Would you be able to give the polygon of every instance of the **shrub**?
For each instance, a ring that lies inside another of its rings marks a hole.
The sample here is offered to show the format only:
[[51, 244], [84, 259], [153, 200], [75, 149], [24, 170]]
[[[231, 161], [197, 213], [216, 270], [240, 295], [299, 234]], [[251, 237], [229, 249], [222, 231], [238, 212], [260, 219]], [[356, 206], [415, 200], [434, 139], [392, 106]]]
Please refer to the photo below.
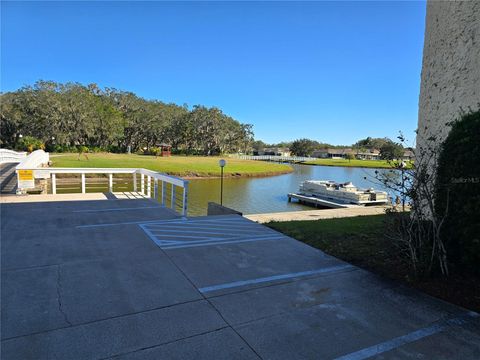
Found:
[[30, 136], [23, 136], [19, 141], [17, 146], [19, 150], [31, 152], [35, 150], [39, 150], [40, 149], [44, 150], [45, 149], [45, 145], [40, 139]]
[[458, 121], [452, 123], [451, 131], [442, 145], [438, 163], [437, 174], [435, 211], [439, 214], [447, 214], [442, 234], [445, 239], [450, 262], [465, 270], [472, 270], [480, 274], [480, 156], [480, 110], [465, 115]]

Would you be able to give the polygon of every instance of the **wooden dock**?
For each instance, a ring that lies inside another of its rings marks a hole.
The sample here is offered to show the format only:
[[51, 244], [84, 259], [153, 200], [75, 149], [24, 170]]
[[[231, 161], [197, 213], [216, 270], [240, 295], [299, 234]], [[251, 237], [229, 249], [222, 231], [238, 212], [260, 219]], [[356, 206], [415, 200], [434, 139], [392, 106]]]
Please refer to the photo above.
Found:
[[296, 199], [300, 203], [317, 207], [330, 208], [345, 208], [360, 207], [360, 205], [348, 204], [344, 203], [340, 203], [312, 196], [305, 195], [293, 193], [288, 193], [288, 200], [290, 203], [292, 199]]

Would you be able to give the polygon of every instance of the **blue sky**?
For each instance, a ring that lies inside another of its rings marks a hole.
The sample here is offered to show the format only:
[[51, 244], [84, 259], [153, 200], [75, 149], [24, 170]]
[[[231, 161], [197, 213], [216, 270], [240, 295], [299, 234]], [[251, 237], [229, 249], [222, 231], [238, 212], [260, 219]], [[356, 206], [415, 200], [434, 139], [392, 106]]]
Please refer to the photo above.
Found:
[[335, 144], [350, 144], [366, 136], [395, 138], [401, 129], [411, 140], [416, 130], [426, 2], [176, 2], [2, 2], [1, 27], [1, 91], [11, 91], [40, 79], [63, 82], [74, 81], [132, 91], [143, 97], [181, 104], [216, 106], [239, 121], [254, 124], [256, 138], [271, 142], [307, 137]]

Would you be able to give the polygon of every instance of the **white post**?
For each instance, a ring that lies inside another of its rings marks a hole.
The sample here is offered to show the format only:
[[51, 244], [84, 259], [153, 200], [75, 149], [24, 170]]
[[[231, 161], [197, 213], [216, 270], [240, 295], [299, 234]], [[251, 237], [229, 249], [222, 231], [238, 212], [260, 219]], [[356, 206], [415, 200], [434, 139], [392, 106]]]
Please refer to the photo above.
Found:
[[82, 193], [85, 194], [86, 192], [86, 186], [85, 173], [82, 173], [81, 176], [81, 183]]
[[113, 192], [113, 175], [111, 172], [109, 175], [109, 192]]
[[56, 174], [54, 173], [51, 174], [52, 190], [52, 194], [56, 194]]
[[137, 192], [137, 174], [135, 173], [133, 173], [133, 191], [136, 192]]
[[174, 211], [175, 209], [175, 185], [173, 184], [171, 184], [171, 207]]
[[141, 177], [141, 193], [144, 194], [145, 192], [145, 186], [144, 175], [142, 172]]
[[182, 210], [182, 216], [187, 216], [187, 208], [188, 190], [188, 183], [184, 183], [183, 193]]
[[162, 199], [161, 203], [164, 207], [166, 204], [166, 185], [164, 181], [162, 181]]
[[151, 198], [151, 177], [149, 176], [147, 176], [147, 197]]
[[157, 202], [158, 200], [158, 179], [154, 179], [154, 198]]

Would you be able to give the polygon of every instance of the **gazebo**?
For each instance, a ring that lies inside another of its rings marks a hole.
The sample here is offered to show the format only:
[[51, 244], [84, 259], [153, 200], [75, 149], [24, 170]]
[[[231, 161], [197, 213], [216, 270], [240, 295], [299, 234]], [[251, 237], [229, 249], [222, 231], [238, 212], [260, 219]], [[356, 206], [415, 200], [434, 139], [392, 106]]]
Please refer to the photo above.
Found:
[[171, 156], [171, 145], [162, 143], [157, 146], [161, 149], [160, 156], [164, 157], [168, 157]]

